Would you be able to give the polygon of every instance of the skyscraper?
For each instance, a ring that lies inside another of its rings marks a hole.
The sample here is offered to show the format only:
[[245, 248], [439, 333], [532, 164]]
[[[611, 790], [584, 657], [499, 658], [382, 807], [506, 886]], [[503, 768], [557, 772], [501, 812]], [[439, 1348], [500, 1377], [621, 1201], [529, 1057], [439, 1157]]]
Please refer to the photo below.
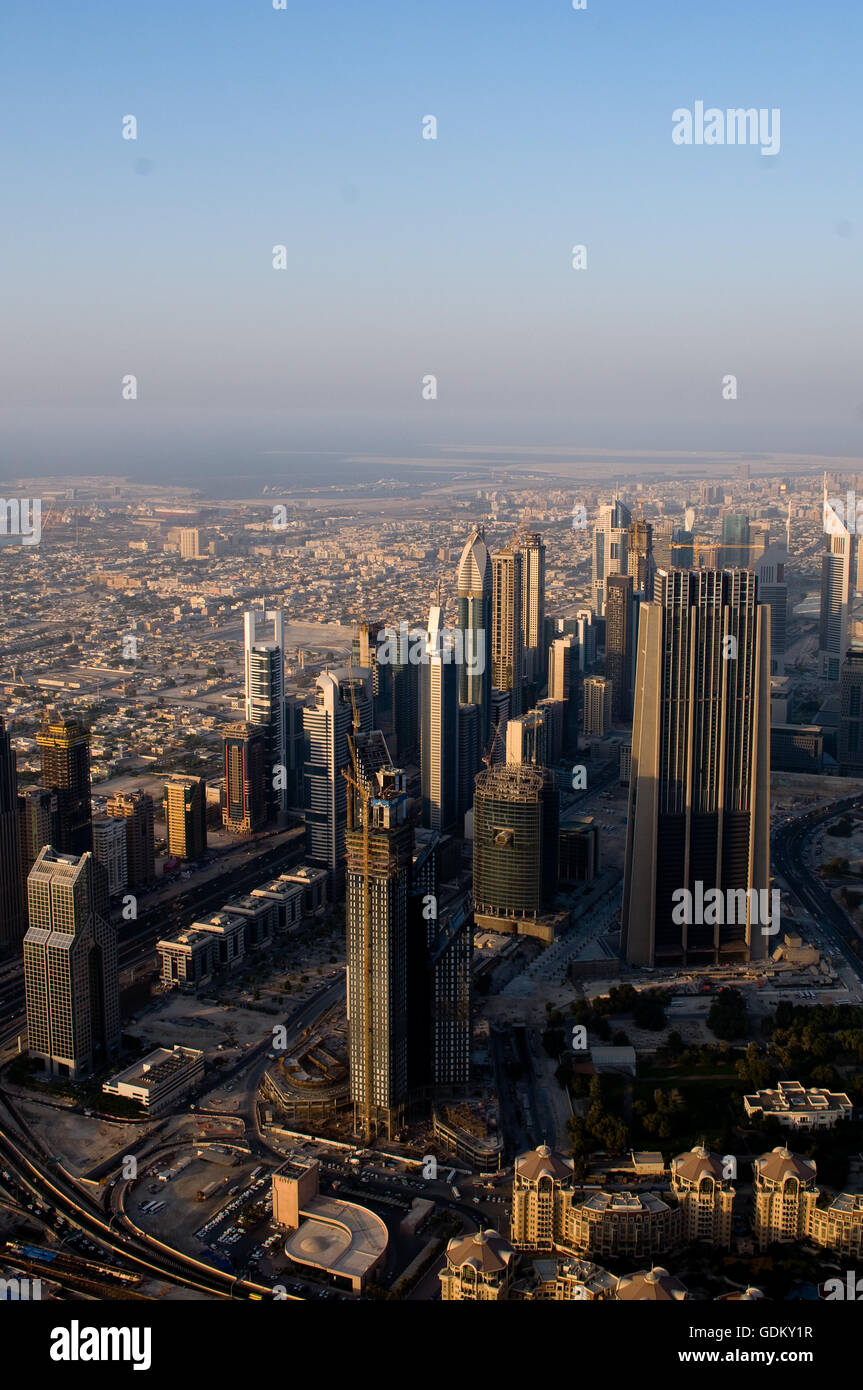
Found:
[[540, 916], [551, 885], [543, 883], [544, 777], [541, 768], [520, 764], [506, 764], [491, 767], [477, 775], [474, 806], [473, 896], [476, 913], [494, 920], [494, 930], [515, 932], [521, 923], [534, 921]]
[[426, 828], [443, 832], [454, 826], [459, 812], [459, 761], [458, 700], [459, 666], [455, 664], [452, 634], [444, 630], [441, 607], [432, 606], [429, 614], [426, 649], [421, 669], [421, 755], [422, 823]]
[[27, 877], [43, 846], [56, 844], [58, 840], [58, 792], [42, 787], [30, 787], [18, 791], [18, 810], [22, 890], [26, 926]]
[[93, 817], [93, 855], [97, 862], [105, 872], [109, 897], [123, 893], [129, 885], [128, 870], [127, 830], [125, 821], [118, 818], [102, 815]]
[[340, 898], [344, 885], [345, 835], [347, 821], [346, 783], [341, 771], [349, 766], [348, 736], [352, 728], [352, 689], [362, 732], [370, 732], [372, 721], [372, 700], [369, 673], [354, 673], [352, 677], [343, 672], [323, 672], [316, 680], [315, 704], [302, 710], [306, 754], [305, 766], [306, 856], [311, 864], [329, 870], [334, 897]]
[[41, 753], [41, 781], [43, 785], [56, 791], [58, 800], [57, 849], [64, 853], [78, 855], [92, 848], [91, 820], [92, 816], [89, 743], [90, 734], [77, 719], [63, 717], [52, 719], [46, 711], [37, 740]]
[[381, 731], [388, 739], [393, 733], [393, 697], [392, 684], [393, 666], [391, 662], [378, 662], [378, 643], [381, 633], [387, 634], [387, 630], [382, 622], [361, 622], [355, 631], [352, 646], [352, 663], [354, 667], [368, 670], [371, 674], [373, 705], [373, 726]]
[[4, 720], [0, 716], [0, 955], [19, 942], [25, 931], [25, 918], [22, 892], [17, 785], [17, 761]]
[[605, 617], [605, 588], [607, 578], [612, 574], [627, 573], [627, 552], [629, 529], [632, 523], [631, 512], [618, 498], [613, 503], [599, 508], [594, 526], [592, 561], [592, 578], [593, 612], [599, 617]]
[[106, 808], [107, 817], [124, 820], [126, 829], [128, 886], [133, 889], [147, 885], [153, 880], [155, 869], [154, 831], [154, 808], [152, 798], [141, 790], [126, 793], [119, 793], [108, 800]]
[[841, 666], [840, 681], [840, 701], [838, 743], [839, 776], [860, 777], [863, 773], [863, 647], [855, 643], [848, 648]]
[[405, 774], [391, 766], [383, 735], [376, 731], [349, 736], [354, 749], [347, 799], [348, 824], [345, 833], [347, 861], [346, 933], [347, 941], [350, 1092], [354, 1107], [355, 1129], [369, 1141], [378, 1132], [392, 1140], [402, 1123], [408, 1096], [408, 910], [414, 835], [406, 814]]
[[783, 546], [769, 546], [761, 556], [752, 561], [758, 580], [758, 601], [770, 607], [771, 619], [771, 675], [784, 675], [784, 662], [787, 640], [788, 587], [785, 578], [785, 564], [787, 560], [787, 553]]
[[540, 534], [527, 532], [520, 536], [522, 559], [522, 620], [523, 678], [541, 686], [545, 679], [545, 664], [546, 652], [544, 642], [545, 614], [545, 571], [546, 549]]
[[583, 684], [583, 728], [586, 736], [604, 737], [611, 725], [611, 718], [613, 690], [611, 682], [606, 677], [595, 676], [586, 678]]
[[[628, 962], [636, 965], [711, 963], [764, 958], [773, 934], [754, 911], [750, 889], [769, 894], [769, 610], [756, 602], [757, 582], [753, 572], [705, 570], [657, 572], [654, 602], [641, 606], [622, 913], [622, 942]], [[687, 911], [679, 890], [690, 893], [689, 903], [697, 902], [700, 891], [719, 889], [730, 910]]]
[[626, 722], [632, 718], [632, 700], [635, 672], [636, 640], [636, 610], [633, 593], [633, 579], [631, 575], [613, 575], [606, 582], [606, 674], [612, 688], [611, 719], [613, 723]]
[[849, 624], [854, 538], [845, 522], [829, 504], [826, 483], [824, 485], [823, 520], [825, 536], [825, 549], [822, 560], [819, 636], [819, 675], [829, 680], [838, 680], [841, 666], [849, 643]]
[[203, 779], [189, 776], [174, 775], [166, 781], [164, 793], [164, 803], [167, 828], [168, 854], [183, 860], [197, 860], [205, 853], [207, 845], [206, 802], [206, 784]]
[[522, 624], [523, 566], [522, 554], [514, 541], [492, 555], [492, 686], [498, 690], [510, 692], [509, 716], [520, 714], [522, 706], [522, 681], [523, 677]]
[[727, 512], [721, 518], [721, 529], [720, 568], [748, 567], [750, 560], [750, 524], [748, 514]]
[[464, 635], [463, 648], [465, 654], [472, 653], [473, 663], [464, 662], [459, 671], [459, 699], [461, 704], [476, 705], [479, 712], [478, 743], [475, 772], [479, 766], [480, 755], [487, 745], [490, 733], [492, 673], [491, 647], [492, 637], [492, 565], [482, 529], [475, 527], [465, 545], [459, 562], [457, 578], [458, 596], [458, 627]]
[[244, 721], [237, 721], [224, 727], [224, 755], [225, 777], [222, 811], [223, 823], [227, 829], [239, 833], [254, 832], [262, 828], [266, 820], [266, 768], [267, 746], [265, 733], [261, 728]]
[[563, 748], [565, 752], [574, 749], [577, 743], [578, 731], [579, 675], [579, 647], [576, 637], [572, 634], [555, 638], [549, 649], [548, 676], [548, 697], [564, 705]]
[[627, 545], [627, 572], [632, 579], [635, 591], [644, 595], [649, 601], [652, 597], [652, 589], [654, 569], [653, 546], [653, 529], [652, 524], [640, 518], [632, 522], [628, 530]]
[[29, 927], [24, 940], [25, 995], [29, 1054], [40, 1059], [54, 1075], [75, 1079], [88, 1074], [118, 1050], [120, 1038], [118, 955], [116, 931], [106, 919], [107, 887], [105, 872], [90, 853], [63, 856], [48, 846], [42, 850], [28, 878]]
[[[244, 614], [245, 707], [244, 716], [247, 723], [261, 728], [264, 734], [265, 794], [266, 815], [268, 820], [281, 821], [288, 809], [288, 788], [284, 670], [284, 622], [282, 610], [265, 611], [253, 609]], [[258, 629], [263, 621], [272, 624], [273, 641], [259, 641]]]

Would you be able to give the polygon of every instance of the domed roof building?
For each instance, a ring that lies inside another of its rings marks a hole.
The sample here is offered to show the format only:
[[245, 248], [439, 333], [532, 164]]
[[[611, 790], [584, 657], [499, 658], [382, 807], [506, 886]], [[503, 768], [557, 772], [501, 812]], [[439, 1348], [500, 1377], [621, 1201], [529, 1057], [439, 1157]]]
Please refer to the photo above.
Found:
[[450, 1239], [446, 1253], [446, 1267], [440, 1274], [443, 1301], [489, 1301], [506, 1299], [515, 1274], [517, 1258], [511, 1244], [493, 1228]]
[[513, 1245], [518, 1249], [547, 1250], [560, 1246], [565, 1229], [565, 1217], [568, 1204], [566, 1194], [571, 1193], [574, 1166], [572, 1161], [543, 1143], [537, 1149], [522, 1153], [516, 1158], [513, 1185], [511, 1229]]
[[792, 1153], [786, 1147], [778, 1147], [753, 1161], [755, 1212], [754, 1232], [759, 1249], [763, 1249], [773, 1243], [795, 1242], [807, 1238], [819, 1196], [819, 1190], [816, 1185], [816, 1165], [813, 1161]]
[[683, 1212], [683, 1237], [689, 1243], [705, 1241], [718, 1248], [730, 1248], [732, 1237], [732, 1214], [735, 1191], [729, 1178], [737, 1172], [733, 1156], [723, 1157], [699, 1146], [673, 1159], [671, 1165], [671, 1188]]
[[648, 1270], [643, 1270], [619, 1279], [616, 1297], [622, 1301], [682, 1301], [688, 1298], [688, 1293], [684, 1285], [664, 1267], [656, 1266]]

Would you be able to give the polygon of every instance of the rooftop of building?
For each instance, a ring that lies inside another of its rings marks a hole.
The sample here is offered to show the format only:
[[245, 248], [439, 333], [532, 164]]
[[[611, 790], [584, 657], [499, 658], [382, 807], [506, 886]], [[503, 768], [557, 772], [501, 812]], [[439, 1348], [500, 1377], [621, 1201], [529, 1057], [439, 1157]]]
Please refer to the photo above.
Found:
[[112, 1076], [106, 1084], [117, 1085], [122, 1084], [153, 1088], [157, 1087], [176, 1073], [203, 1059], [204, 1055], [202, 1051], [175, 1045], [173, 1049], [159, 1048]]
[[386, 1225], [376, 1214], [358, 1205], [333, 1198], [317, 1195], [303, 1208], [301, 1215], [305, 1218], [297, 1230], [287, 1238], [285, 1252], [294, 1260], [344, 1276], [361, 1277], [367, 1275], [386, 1251], [388, 1236]]

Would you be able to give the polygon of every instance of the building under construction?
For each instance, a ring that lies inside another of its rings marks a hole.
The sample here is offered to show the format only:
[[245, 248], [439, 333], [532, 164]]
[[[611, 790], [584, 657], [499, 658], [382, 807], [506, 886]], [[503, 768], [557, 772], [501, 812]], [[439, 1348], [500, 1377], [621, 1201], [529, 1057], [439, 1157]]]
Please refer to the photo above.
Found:
[[403, 1124], [408, 1095], [408, 917], [413, 851], [413, 830], [407, 818], [406, 774], [392, 766], [384, 736], [378, 731], [364, 734], [357, 731], [349, 741], [353, 768], [345, 774], [348, 782], [347, 871], [346, 905], [350, 1084], [356, 1128], [369, 1143], [377, 1133], [392, 1139]]
[[514, 932], [518, 920], [535, 920], [541, 915], [544, 895], [543, 865], [544, 778], [541, 768], [513, 763], [491, 766], [477, 776], [474, 809], [473, 891], [475, 910], [478, 915], [498, 920], [487, 924], [493, 929]]

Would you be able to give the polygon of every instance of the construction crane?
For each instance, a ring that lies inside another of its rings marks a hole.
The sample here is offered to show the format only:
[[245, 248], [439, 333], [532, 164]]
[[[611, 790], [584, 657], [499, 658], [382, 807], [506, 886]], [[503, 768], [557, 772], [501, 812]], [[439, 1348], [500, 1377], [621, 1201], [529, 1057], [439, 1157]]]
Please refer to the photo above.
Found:
[[499, 721], [495, 726], [495, 732], [493, 737], [489, 746], [483, 754], [481, 760], [485, 764], [486, 768], [490, 768], [495, 748], [503, 726]]
[[360, 720], [355, 694], [351, 661], [349, 656], [348, 669], [352, 716], [352, 734], [348, 736], [348, 746], [351, 758], [352, 769], [341, 769], [348, 786], [347, 809], [347, 830], [354, 830], [357, 798], [362, 809], [362, 979], [363, 1001], [363, 1136], [366, 1145], [372, 1141], [372, 1107], [371, 1098], [373, 1051], [372, 1015], [371, 1009], [372, 989], [370, 871], [370, 795], [360, 770], [356, 741], [360, 728]]

